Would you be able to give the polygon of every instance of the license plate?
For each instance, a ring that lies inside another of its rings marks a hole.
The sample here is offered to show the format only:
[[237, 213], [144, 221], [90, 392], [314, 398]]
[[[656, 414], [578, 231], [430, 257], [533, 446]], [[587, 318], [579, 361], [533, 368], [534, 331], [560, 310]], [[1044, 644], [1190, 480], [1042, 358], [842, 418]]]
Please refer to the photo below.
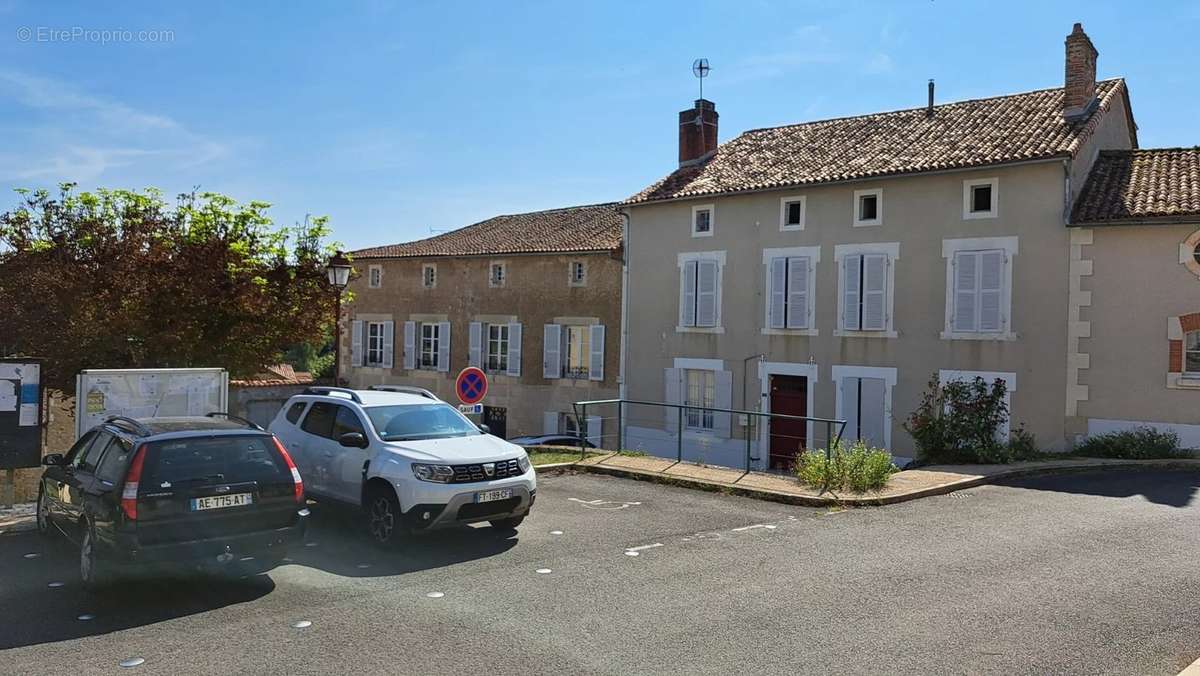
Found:
[[495, 489], [497, 490], [482, 491], [475, 494], [475, 502], [480, 503], [504, 500], [512, 497], [512, 489]]
[[209, 496], [191, 499], [190, 511], [199, 511], [232, 507], [243, 506], [252, 504], [252, 494], [248, 493], [237, 494]]

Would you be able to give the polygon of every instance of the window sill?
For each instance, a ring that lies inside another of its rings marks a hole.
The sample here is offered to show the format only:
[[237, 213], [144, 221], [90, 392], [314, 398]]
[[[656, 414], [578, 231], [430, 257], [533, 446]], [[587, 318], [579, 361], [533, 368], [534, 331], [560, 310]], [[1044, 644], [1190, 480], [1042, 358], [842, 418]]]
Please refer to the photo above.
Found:
[[804, 231], [805, 227], [804, 224], [781, 224], [780, 229], [781, 232], [795, 232]]
[[1200, 391], [1200, 375], [1185, 375], [1178, 373], [1168, 373], [1167, 384], [1167, 389], [1192, 390]]
[[874, 220], [860, 221], [854, 221], [852, 225], [854, 227], [874, 227], [881, 226], [883, 222], [879, 219]]
[[676, 326], [675, 329], [676, 333], [690, 333], [713, 334], [722, 334], [725, 332], [724, 328], [719, 326], [713, 327], [702, 327]]
[[998, 213], [995, 211], [989, 211], [985, 212], [966, 212], [962, 215], [964, 220], [991, 219], [998, 218]]
[[940, 334], [940, 338], [944, 340], [961, 340], [990, 341], [1009, 342], [1018, 340], [1018, 334], [1009, 332], [999, 333], [965, 333], [944, 331]]
[[791, 329], [769, 328], [764, 328], [760, 330], [762, 335], [793, 336], [819, 336], [819, 330], [815, 329]]
[[693, 238], [697, 238], [712, 237], [713, 235], [712, 229], [711, 231], [703, 232], [692, 231], [691, 236]]
[[899, 333], [893, 330], [881, 331], [842, 330], [841, 328], [834, 331], [834, 336], [841, 337], [872, 338], [897, 338]]

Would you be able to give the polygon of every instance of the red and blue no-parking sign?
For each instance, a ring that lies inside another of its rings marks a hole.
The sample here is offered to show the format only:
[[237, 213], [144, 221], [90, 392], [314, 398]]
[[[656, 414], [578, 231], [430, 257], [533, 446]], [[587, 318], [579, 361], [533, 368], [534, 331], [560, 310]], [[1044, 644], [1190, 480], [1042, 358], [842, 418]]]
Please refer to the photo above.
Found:
[[480, 369], [476, 367], [466, 367], [457, 375], [455, 390], [458, 397], [463, 404], [473, 405], [482, 401], [488, 390], [488, 382], [486, 374]]

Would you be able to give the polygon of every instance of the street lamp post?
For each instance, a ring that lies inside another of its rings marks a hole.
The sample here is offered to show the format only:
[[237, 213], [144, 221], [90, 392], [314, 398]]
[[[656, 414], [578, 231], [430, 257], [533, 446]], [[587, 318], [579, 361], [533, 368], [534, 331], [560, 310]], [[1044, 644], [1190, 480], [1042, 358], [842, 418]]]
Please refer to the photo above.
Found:
[[335, 354], [334, 371], [334, 386], [340, 385], [340, 314], [342, 293], [348, 284], [352, 267], [349, 259], [339, 250], [331, 257], [326, 266], [327, 275], [330, 286], [335, 290], [336, 295], [334, 333], [334, 350]]

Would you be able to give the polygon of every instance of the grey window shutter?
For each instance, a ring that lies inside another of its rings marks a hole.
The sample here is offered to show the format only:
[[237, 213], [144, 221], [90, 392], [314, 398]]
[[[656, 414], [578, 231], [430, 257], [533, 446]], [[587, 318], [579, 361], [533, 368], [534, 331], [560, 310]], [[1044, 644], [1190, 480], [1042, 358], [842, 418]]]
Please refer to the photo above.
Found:
[[718, 322], [718, 309], [717, 305], [718, 287], [718, 266], [716, 261], [705, 260], [698, 262], [697, 275], [696, 325], [703, 327], [716, 327]]
[[886, 300], [887, 256], [882, 254], [870, 254], [862, 256], [864, 268], [862, 296], [863, 308], [861, 330], [868, 331], [881, 331], [886, 329]]
[[468, 365], [474, 367], [480, 367], [482, 364], [481, 353], [483, 350], [482, 345], [483, 335], [483, 325], [479, 322], [469, 322], [469, 350]]
[[514, 322], [508, 324], [509, 335], [508, 350], [508, 358], [507, 375], [512, 376], [520, 376], [521, 372], [522, 344], [522, 324]]
[[404, 325], [403, 364], [403, 369], [414, 369], [416, 365], [416, 349], [415, 345], [416, 331], [416, 324], [412, 321], [405, 321]]
[[804, 329], [809, 328], [808, 315], [808, 304], [809, 292], [808, 288], [810, 259], [806, 257], [790, 258], [787, 263], [787, 273], [788, 277], [787, 290], [787, 328], [798, 329]]
[[363, 321], [359, 320], [352, 321], [351, 361], [351, 365], [356, 367], [364, 365], [363, 333], [364, 333]]
[[843, 315], [842, 328], [846, 330], [859, 330], [860, 279], [862, 256], [858, 255], [850, 255], [843, 258], [843, 278], [842, 282], [843, 302]]
[[775, 258], [770, 261], [770, 275], [769, 304], [768, 315], [770, 328], [785, 328], [785, 306], [787, 299], [787, 258]]
[[977, 318], [978, 310], [977, 278], [978, 272], [978, 252], [960, 252], [955, 255], [953, 276], [955, 281], [955, 288], [954, 292], [955, 304], [953, 318], [953, 331], [958, 332], [973, 332], [978, 330]]
[[1001, 303], [1003, 288], [1004, 262], [1004, 251], [994, 250], [979, 253], [980, 270], [979, 279], [979, 302], [980, 312], [979, 331], [984, 332], [1000, 332], [1003, 328], [1003, 323]]
[[[729, 409], [732, 404], [732, 371], [715, 371], [714, 376], [714, 408]], [[730, 438], [731, 432], [732, 414], [725, 412], [713, 412], [713, 429], [716, 436], [723, 438]]]
[[680, 314], [682, 326], [696, 326], [696, 286], [698, 261], [687, 261], [684, 265], [682, 274], [681, 305]]
[[586, 420], [587, 440], [597, 447], [602, 447], [602, 418], [599, 416], [588, 416]]
[[879, 448], [885, 448], [885, 426], [890, 424], [885, 411], [885, 400], [886, 382], [879, 378], [862, 378], [859, 414], [860, 436], [865, 443], [872, 447]]
[[394, 360], [394, 321], [383, 321], [383, 362], [382, 366], [389, 369], [393, 368]]
[[590, 326], [589, 380], [597, 381], [604, 381], [605, 340], [605, 326], [599, 324]]
[[543, 415], [543, 434], [550, 435], [554, 435], [559, 433], [559, 413], [554, 411], [546, 411]]
[[[683, 369], [665, 368], [664, 375], [665, 393], [664, 397], [665, 403], [678, 405], [683, 404]], [[674, 407], [664, 407], [665, 425], [664, 429], [668, 432], [674, 432], [678, 429], [679, 409]]]
[[859, 412], [859, 377], [845, 377], [842, 381], [842, 418], [847, 422], [842, 435], [842, 439], [845, 444], [849, 445], [859, 438], [860, 419]]
[[544, 328], [543, 347], [543, 377], [547, 379], [560, 379], [562, 374], [561, 359], [561, 326], [557, 324], [545, 324]]
[[440, 322], [438, 325], [438, 371], [447, 372], [450, 370], [451, 339], [451, 326], [449, 322]]

